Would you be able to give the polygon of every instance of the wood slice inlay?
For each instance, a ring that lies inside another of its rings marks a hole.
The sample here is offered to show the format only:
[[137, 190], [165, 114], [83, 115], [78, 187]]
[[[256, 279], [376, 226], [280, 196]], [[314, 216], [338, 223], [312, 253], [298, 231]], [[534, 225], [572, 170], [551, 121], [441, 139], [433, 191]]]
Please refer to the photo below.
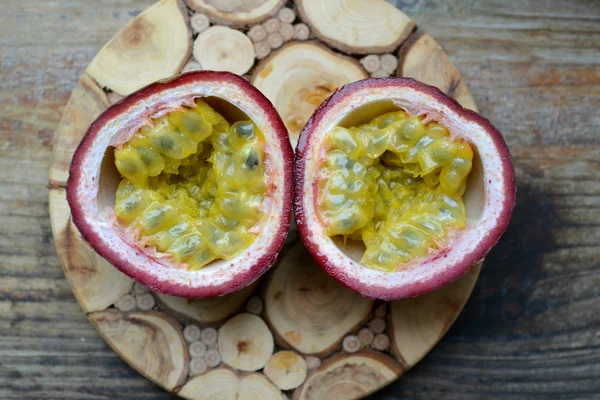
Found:
[[198, 376], [191, 378], [182, 388], [177, 394], [185, 399], [196, 400], [213, 400], [217, 399], [224, 400], [236, 400], [239, 387], [239, 380], [236, 374], [230, 370], [225, 368], [219, 368]]
[[155, 81], [169, 77], [179, 72], [191, 54], [191, 41], [192, 35], [187, 13], [183, 8], [179, 0], [162, 0], [142, 13], [111, 39], [102, 49], [86, 69], [87, 73], [103, 86], [108, 88], [122, 95], [127, 95]]
[[399, 57], [398, 75], [413, 78], [436, 87], [445, 93], [454, 98], [464, 107], [477, 111], [477, 107], [467, 86], [460, 73], [452, 63], [448, 56], [434, 39], [429, 34], [417, 33], [400, 48]]
[[377, 352], [363, 350], [354, 354], [339, 354], [321, 365], [315, 372], [311, 374], [304, 384], [294, 392], [294, 400], [349, 399], [357, 399], [367, 395], [386, 385], [400, 376], [402, 372], [400, 365], [390, 358]]
[[256, 371], [265, 367], [274, 350], [274, 344], [273, 337], [266, 324], [260, 317], [247, 313], [243, 313], [237, 315], [229, 320], [219, 328], [218, 343], [218, 348], [225, 363], [230, 366], [242, 371]]
[[403, 43], [415, 28], [414, 22], [397, 8], [383, 0], [372, 0], [368, 1], [358, 0], [297, 0], [296, 5], [301, 19], [309, 25], [316, 36], [331, 46], [344, 52], [358, 54], [381, 53], [394, 51], [399, 45]]
[[283, 346], [290, 347], [302, 353], [323, 356], [328, 355], [339, 347], [345, 335], [366, 320], [373, 306], [373, 301], [367, 299], [354, 292], [348, 290], [320, 269], [303, 245], [299, 243], [283, 256], [279, 264], [267, 279], [265, 295], [265, 317], [278, 340]]
[[108, 310], [91, 314], [90, 319], [96, 326], [101, 334], [116, 352], [147, 377], [156, 382], [168, 390], [172, 390], [184, 383], [188, 373], [189, 359], [187, 347], [180, 328], [176, 321], [164, 313], [158, 312], [136, 313], [122, 313]]
[[243, 27], [249, 25], [258, 23], [276, 14], [279, 9], [285, 2], [285, 0], [247, 0], [243, 1], [237, 0], [185, 0], [187, 5], [193, 10], [204, 13], [209, 16], [212, 22], [224, 25], [232, 25], [238, 27]]
[[49, 197], [51, 218], [53, 233], [64, 273], [67, 278], [78, 301], [86, 312], [102, 311], [120, 299], [132, 289], [133, 281], [115, 268], [100, 256], [90, 247], [84, 241], [76, 227], [71, 221], [71, 216], [66, 197], [66, 192], [63, 188], [50, 191]]
[[481, 263], [473, 267], [461, 278], [435, 291], [414, 298], [401, 300], [392, 302], [389, 319], [390, 323], [390, 333], [392, 344], [392, 353], [409, 367], [414, 366], [439, 341], [455, 320], [467, 301], [473, 288], [480, 270]]
[[272, 102], [289, 130], [291, 142], [295, 146], [301, 129], [317, 107], [339, 87], [354, 81], [369, 77], [361, 66], [355, 59], [343, 56], [316, 42], [290, 42], [263, 61], [255, 68], [251, 82]]

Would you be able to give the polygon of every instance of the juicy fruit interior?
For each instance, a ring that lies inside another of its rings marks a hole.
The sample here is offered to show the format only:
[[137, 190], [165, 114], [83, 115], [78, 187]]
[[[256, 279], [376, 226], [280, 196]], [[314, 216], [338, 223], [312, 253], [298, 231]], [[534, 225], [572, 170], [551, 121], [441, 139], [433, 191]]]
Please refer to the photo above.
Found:
[[435, 122], [424, 124], [422, 118], [409, 115], [402, 110], [383, 114], [363, 125], [347, 128], [337, 126], [327, 133], [318, 183], [319, 191], [317, 197], [319, 215], [328, 236], [342, 235], [344, 239], [363, 240], [366, 249], [359, 263], [371, 268], [386, 271], [400, 270], [403, 264], [428, 255], [443, 245], [450, 235], [466, 226], [466, 217], [463, 199], [467, 178], [472, 166], [473, 152], [469, 144], [461, 138], [453, 138], [445, 127]]
[[131, 140], [115, 151], [115, 164], [123, 178], [117, 190], [114, 211], [119, 223], [126, 226], [138, 245], [156, 250], [177, 265], [186, 265], [190, 269], [199, 269], [215, 259], [230, 259], [248, 247], [257, 235], [256, 226], [263, 215], [268, 182], [264, 136], [251, 121], [239, 121], [231, 124], [203, 100], [197, 100], [194, 109], [182, 108], [152, 121], [152, 126], [140, 129]]

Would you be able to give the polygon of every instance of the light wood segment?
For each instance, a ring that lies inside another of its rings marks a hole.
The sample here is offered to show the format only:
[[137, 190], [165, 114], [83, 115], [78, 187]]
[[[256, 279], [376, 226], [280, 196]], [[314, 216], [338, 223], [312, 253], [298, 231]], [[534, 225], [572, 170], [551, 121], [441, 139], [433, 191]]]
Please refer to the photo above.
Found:
[[311, 373], [303, 385], [294, 392], [293, 400], [349, 399], [358, 399], [371, 393], [394, 380], [403, 373], [401, 368], [393, 359], [376, 352], [364, 350], [353, 354], [341, 353], [323, 363], [315, 372]]
[[371, 73], [371, 77], [376, 78], [382, 78], [389, 77], [390, 75], [390, 73], [386, 71], [382, 68], [381, 68]]
[[242, 75], [246, 73], [254, 64], [255, 54], [254, 47], [249, 37], [243, 33], [237, 30], [222, 26], [213, 26], [200, 33], [194, 42], [193, 49], [193, 56], [198, 61], [204, 70], [227, 71]]
[[293, 9], [286, 7], [282, 7], [277, 14], [277, 18], [283, 23], [285, 23], [289, 24], [293, 23], [296, 18], [296, 17], [295, 13]]
[[246, 300], [253, 292], [256, 285], [252, 284], [238, 291], [226, 296], [203, 299], [187, 299], [163, 294], [155, 293], [160, 305], [174, 315], [185, 320], [189, 320], [197, 322], [201, 324], [218, 324], [242, 308], [243, 304]]
[[202, 330], [200, 337], [203, 343], [210, 345], [217, 343], [218, 333], [216, 329], [212, 327], [209, 327]]
[[307, 372], [307, 367], [306, 363], [302, 357], [296, 353], [289, 351], [280, 351], [272, 355], [264, 369], [264, 373], [280, 390], [289, 390], [294, 389], [301, 385], [306, 378]]
[[183, 331], [184, 338], [185, 338], [187, 342], [191, 343], [192, 342], [198, 341], [200, 340], [201, 330], [197, 325], [192, 324], [185, 326], [185, 327]]
[[239, 380], [236, 374], [227, 368], [219, 368], [198, 376], [194, 377], [187, 382], [177, 394], [185, 399], [194, 400], [237, 400], [237, 396], [239, 385]]
[[374, 333], [370, 330], [366, 328], [362, 328], [358, 333], [358, 337], [360, 341], [363, 346], [367, 346], [371, 345], [374, 339]]
[[90, 64], [86, 70], [101, 86], [106, 87], [122, 95], [127, 95], [155, 81], [169, 77], [179, 72], [191, 54], [191, 30], [188, 23], [188, 16], [179, 0], [163, 0], [141, 13], [106, 44]]
[[78, 301], [85, 312], [102, 311], [119, 300], [132, 289], [133, 281], [112, 266], [85, 243], [78, 230], [71, 221], [71, 216], [64, 188], [51, 189], [49, 193], [50, 217], [56, 248], [59, 255], [64, 272]]
[[289, 132], [292, 145], [295, 146], [301, 129], [317, 107], [340, 86], [358, 80], [369, 77], [357, 61], [335, 52], [316, 42], [290, 42], [261, 62], [253, 72], [252, 83], [267, 96], [275, 106], [283, 120]]
[[321, 359], [317, 357], [313, 356], [308, 356], [305, 358], [305, 362], [309, 370], [310, 369], [314, 369], [318, 368], [321, 364]]
[[183, 68], [181, 72], [184, 73], [190, 72], [193, 71], [197, 71], [202, 70], [202, 66], [197, 62], [193, 60], [189, 60]]
[[414, 366], [437, 343], [450, 327], [459, 314], [470, 295], [480, 271], [481, 263], [470, 269], [464, 276], [440, 289], [414, 298], [401, 300], [392, 302], [389, 320], [389, 328], [392, 344], [392, 351], [399, 361], [410, 367]]
[[398, 75], [413, 78], [436, 87], [445, 93], [454, 98], [462, 105], [467, 108], [478, 111], [476, 104], [462, 76], [456, 67], [452, 63], [448, 56], [435, 40], [428, 34], [418, 33], [409, 39], [401, 48], [399, 52], [399, 58]]
[[190, 370], [189, 372], [190, 376], [193, 376], [202, 374], [206, 372], [208, 368], [208, 366], [206, 362], [203, 358], [193, 358], [190, 362]]
[[90, 314], [90, 319], [107, 342], [123, 359], [145, 376], [170, 391], [183, 384], [188, 374], [189, 358], [187, 347], [180, 328], [176, 321], [164, 313], [160, 312], [150, 312], [122, 313], [109, 310]]
[[247, 33], [247, 34], [253, 42], [258, 42], [266, 39], [268, 33], [263, 25], [254, 25]]
[[279, 48], [283, 45], [284, 41], [284, 40], [282, 36], [279, 32], [273, 32], [275, 33], [270, 33], [267, 38], [267, 42], [271, 48], [271, 49], [275, 49]]
[[395, 73], [398, 67], [398, 61], [397, 57], [392, 54], [387, 53], [389, 54], [384, 54], [380, 56], [381, 66], [385, 71], [391, 74]]
[[145, 286], [140, 283], [136, 282], [137, 283], [134, 283], [132, 290], [132, 294], [136, 295], [140, 295], [144, 294], [149, 293], [149, 291], [148, 287]]
[[380, 69], [381, 67], [381, 61], [378, 55], [374, 54], [371, 54], [364, 57], [360, 60], [361, 65], [364, 67], [367, 72], [372, 73]]
[[177, 394], [185, 399], [196, 400], [283, 400], [283, 396], [280, 390], [276, 387], [263, 375], [259, 373], [252, 373], [240, 377], [239, 374], [232, 371], [228, 368], [221, 367], [190, 379]]
[[[271, 48], [267, 40], [263, 40], [255, 43], [254, 46], [255, 51], [257, 59], [261, 60], [262, 59], [266, 58], [271, 52]], [[250, 79], [251, 81], [251, 76]]]
[[248, 0], [244, 1], [236, 0], [185, 0], [188, 6], [193, 10], [207, 14], [213, 23], [225, 25], [231, 25], [239, 27], [256, 24], [276, 14], [279, 9], [285, 2], [285, 0]]
[[205, 30], [210, 26], [210, 23], [208, 17], [204, 14], [200, 13], [196, 13], [190, 17], [190, 25], [193, 31], [197, 33], [203, 32]]
[[296, 0], [296, 5], [301, 19], [309, 25], [316, 36], [331, 46], [344, 52], [358, 54], [382, 53], [394, 51], [399, 45], [403, 43], [414, 29], [415, 25], [412, 20], [398, 9], [383, 0], [373, 0], [369, 1], [357, 0]]
[[344, 351], [345, 351], [349, 353], [354, 353], [358, 351], [361, 347], [362, 345], [360, 339], [355, 335], [349, 335], [344, 338], [342, 347]]
[[221, 363], [222, 359], [222, 358], [218, 350], [214, 349], [209, 349], [204, 356], [204, 359], [209, 367], [214, 368], [212, 367], [216, 367]]
[[289, 41], [294, 37], [294, 33], [295, 33], [293, 25], [289, 23], [282, 23], [280, 27], [279, 32], [281, 36], [285, 42]]
[[237, 396], [237, 400], [285, 400], [280, 390], [262, 374], [258, 373], [253, 373], [247, 375], [240, 379]]
[[[198, 358], [203, 357], [205, 356], [207, 351], [207, 347], [205, 343], [201, 341], [197, 340], [190, 343], [189, 344], [189, 352], [191, 357], [194, 358]], [[184, 338], [186, 333], [184, 329]]]
[[138, 308], [143, 311], [148, 311], [152, 310], [155, 305], [155, 300], [153, 296], [149, 293], [145, 293], [147, 294], [136, 295], [136, 303]]
[[310, 36], [310, 29], [307, 24], [302, 23], [298, 23], [294, 25], [293, 24], [294, 30], [294, 39], [300, 40], [302, 41], [307, 40]]
[[381, 351], [387, 351], [390, 345], [390, 340], [388, 335], [382, 333], [377, 335], [376, 335], [373, 340], [371, 347], [376, 350]]
[[281, 23], [278, 19], [274, 18], [269, 18], [271, 19], [266, 20], [262, 25], [265, 29], [267, 33], [271, 33], [278, 32], [280, 28], [281, 24]]
[[283, 256], [279, 264], [268, 279], [265, 294], [265, 317], [281, 345], [293, 348], [302, 353], [323, 356], [330, 354], [339, 347], [345, 335], [366, 320], [373, 305], [373, 301], [366, 299], [342, 286], [319, 268], [302, 244], [297, 244]]
[[245, 313], [237, 315], [229, 320], [219, 328], [218, 341], [218, 348], [224, 362], [228, 365], [238, 370], [245, 371], [255, 371], [264, 367], [273, 353], [274, 345], [273, 337], [264, 321], [256, 315]]

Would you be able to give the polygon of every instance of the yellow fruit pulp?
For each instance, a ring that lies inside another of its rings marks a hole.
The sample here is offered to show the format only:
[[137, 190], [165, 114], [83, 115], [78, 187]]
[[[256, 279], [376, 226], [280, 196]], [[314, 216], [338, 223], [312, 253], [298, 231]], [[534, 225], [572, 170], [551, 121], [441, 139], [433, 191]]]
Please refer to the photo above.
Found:
[[344, 239], [363, 240], [366, 249], [360, 263], [368, 267], [389, 272], [401, 269], [403, 264], [428, 255], [442, 246], [452, 230], [463, 229], [466, 225], [465, 205], [462, 198], [472, 165], [473, 151], [467, 142], [459, 138], [453, 138], [445, 127], [433, 122], [424, 125], [422, 118], [409, 115], [402, 110], [384, 114], [363, 125], [348, 128], [336, 127], [327, 133], [325, 141], [325, 155], [322, 160], [317, 201], [321, 220], [328, 236], [342, 235]]
[[158, 252], [170, 255], [173, 263], [186, 265], [191, 270], [199, 269], [215, 259], [230, 259], [248, 247], [258, 235], [252, 229], [264, 214], [263, 205], [267, 193], [268, 173], [265, 163], [265, 140], [262, 133], [251, 121], [239, 121], [231, 124], [204, 101], [198, 99], [194, 108], [177, 110], [163, 117], [153, 120], [153, 127], [143, 127], [129, 142], [115, 150], [115, 164], [123, 178], [117, 190], [114, 211], [119, 222], [131, 228], [143, 246], [156, 248]]

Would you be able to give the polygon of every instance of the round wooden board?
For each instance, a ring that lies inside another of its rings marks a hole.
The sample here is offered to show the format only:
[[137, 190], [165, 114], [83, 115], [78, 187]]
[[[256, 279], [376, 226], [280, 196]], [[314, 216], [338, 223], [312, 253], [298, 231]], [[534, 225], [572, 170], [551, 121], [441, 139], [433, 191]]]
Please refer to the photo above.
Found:
[[[463, 78], [433, 38], [417, 29], [408, 17], [382, 0], [368, 2], [369, 12], [361, 15], [383, 15], [400, 26], [396, 37], [389, 38], [393, 51], [377, 36], [367, 37], [367, 43], [343, 43], [318, 30], [324, 21], [312, 21], [310, 16], [341, 8], [360, 13], [361, 1], [335, 0], [318, 13], [319, 0], [304, 0], [286, 4], [282, 1], [251, 2], [261, 9], [237, 9], [236, 2], [212, 2], [208, 0], [162, 0], [136, 17], [101, 50], [80, 79], [66, 107], [58, 130], [49, 178], [52, 231], [65, 274], [78, 301], [107, 343], [129, 364], [158, 385], [185, 398], [200, 399], [224, 398], [293, 399], [360, 398], [386, 385], [417, 363], [443, 336], [463, 308], [479, 275], [480, 265], [473, 267], [465, 276], [443, 288], [420, 297], [388, 303], [369, 301], [340, 286], [316, 266], [291, 229], [289, 241], [277, 264], [260, 282], [227, 297], [204, 300], [188, 300], [154, 294], [117, 271], [85, 244], [73, 224], [64, 194], [72, 154], [91, 122], [112, 103], [151, 82], [200, 67], [202, 61], [215, 67], [215, 60], [202, 59], [212, 52], [197, 48], [193, 42], [207, 44], [209, 24], [236, 26], [234, 33], [220, 27], [217, 46], [226, 46], [221, 39], [231, 35], [236, 59], [223, 60], [223, 67], [252, 64], [250, 71], [235, 71], [248, 76], [258, 86], [269, 83], [268, 74], [278, 74], [279, 90], [264, 89], [293, 133], [318, 104], [347, 79], [367, 77], [389, 74], [376, 63], [394, 66], [396, 75], [412, 77], [440, 88], [468, 108], [477, 109]], [[364, 56], [368, 40], [373, 40], [372, 47], [389, 53]], [[289, 55], [305, 61], [287, 62], [285, 71], [277, 71], [281, 59]], [[294, 65], [301, 65], [302, 84], [294, 83]], [[340, 26], [339, 32], [362, 28], [352, 21], [353, 27]], [[343, 18], [324, 19], [344, 26]], [[300, 114], [288, 116], [289, 108], [302, 110]], [[252, 22], [250, 26], [239, 22], [245, 18]]]

